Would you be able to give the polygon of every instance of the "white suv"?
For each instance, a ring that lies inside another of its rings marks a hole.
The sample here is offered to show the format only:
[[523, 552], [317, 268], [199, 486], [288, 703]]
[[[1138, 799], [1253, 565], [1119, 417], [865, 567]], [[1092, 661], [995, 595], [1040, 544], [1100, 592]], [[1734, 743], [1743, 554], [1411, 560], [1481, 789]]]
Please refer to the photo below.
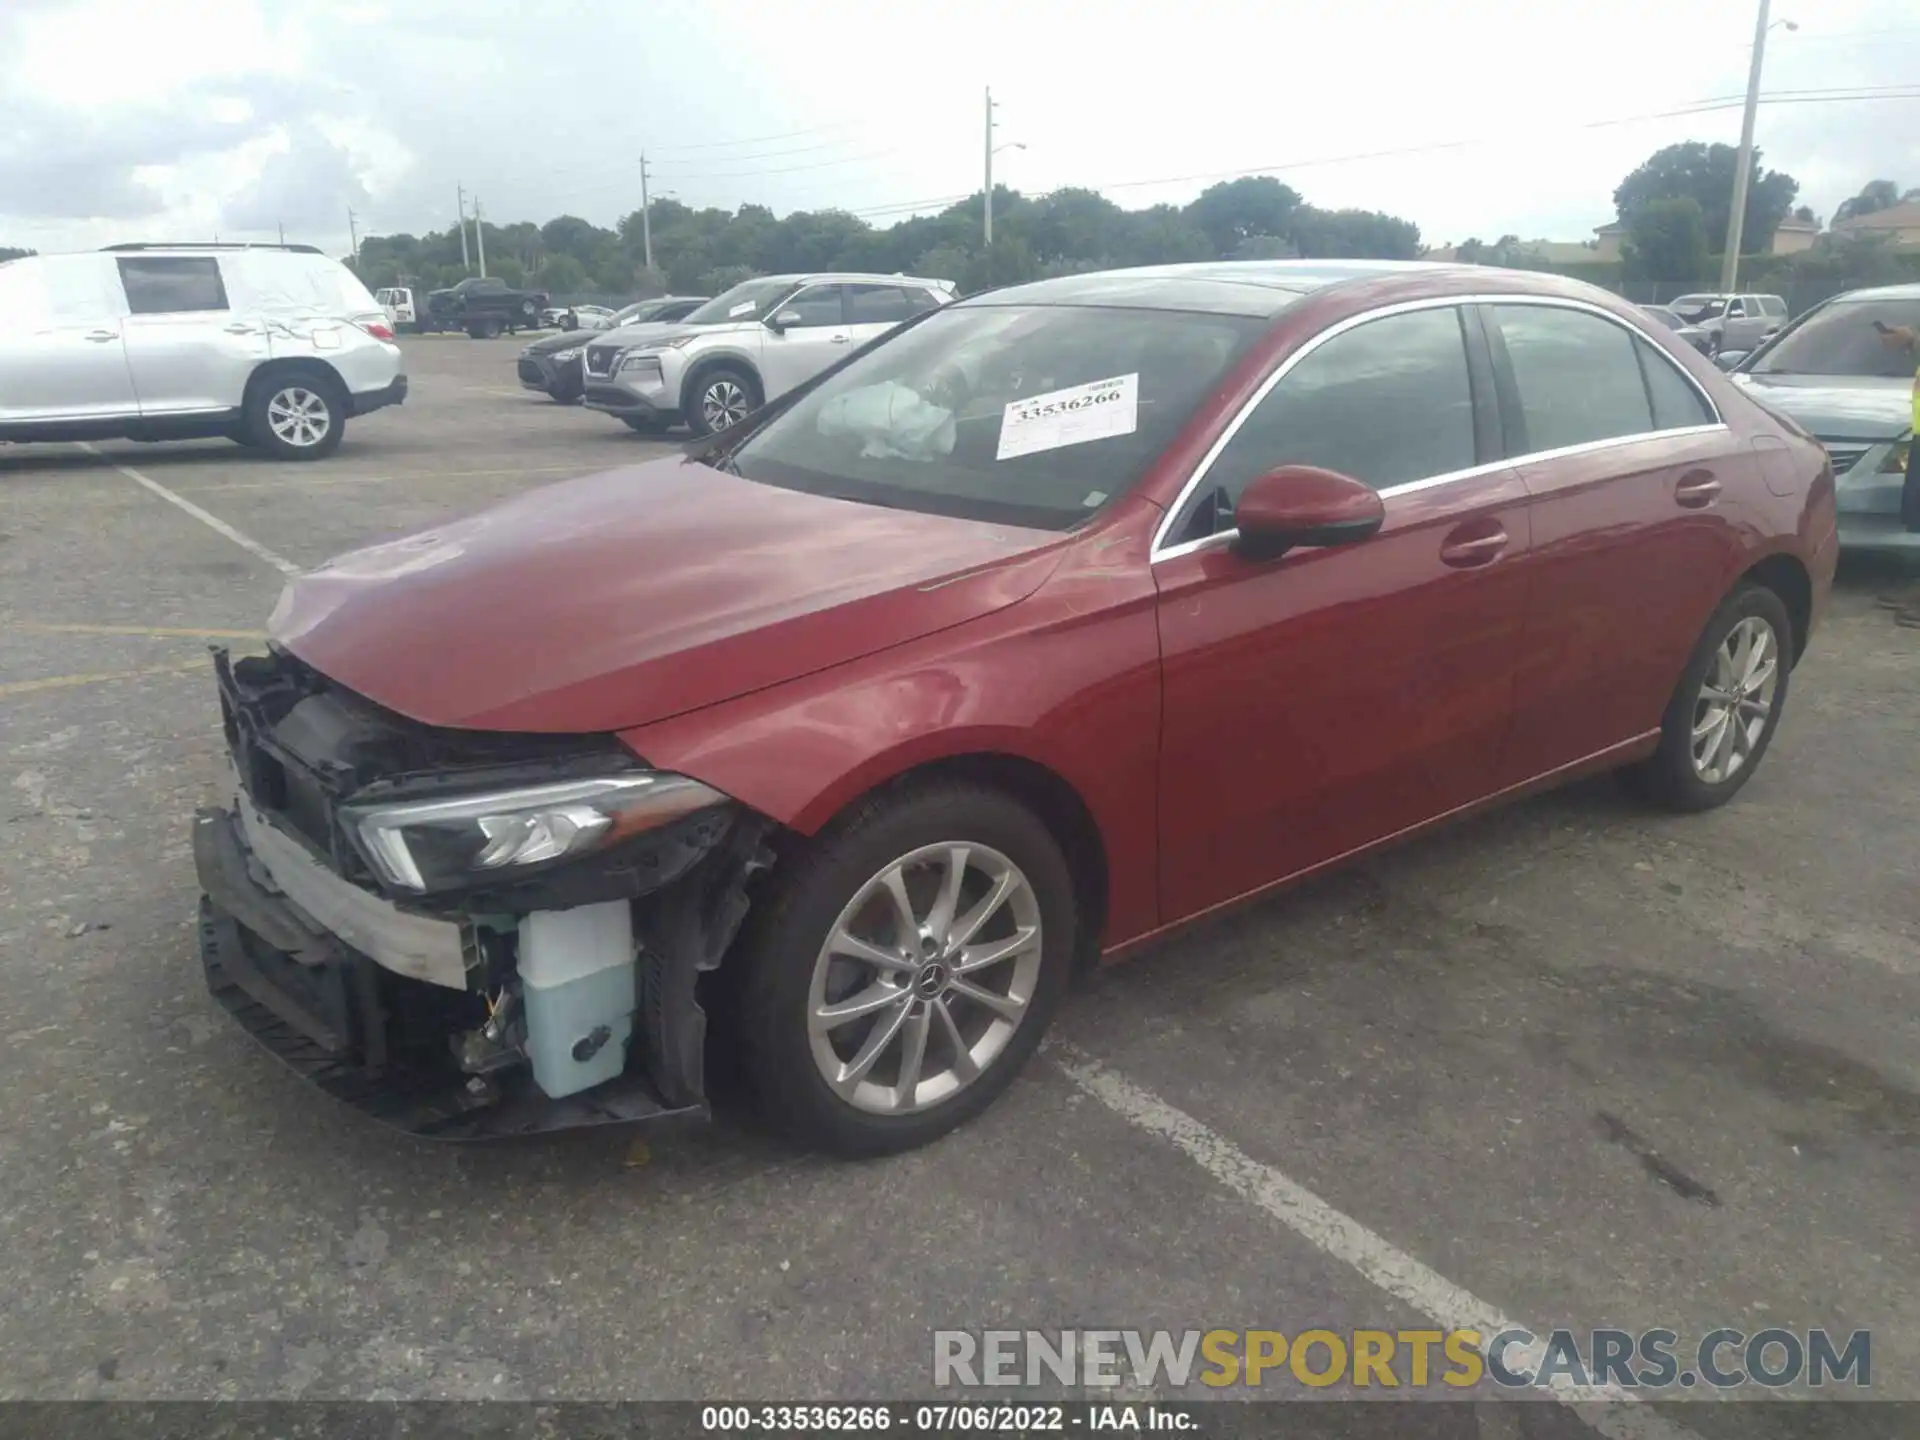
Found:
[[660, 430], [679, 420], [700, 436], [723, 430], [916, 315], [939, 308], [953, 300], [953, 282], [900, 275], [819, 273], [764, 277], [746, 281], [694, 310], [676, 325], [648, 325], [612, 331], [587, 345], [583, 354], [584, 405], [615, 416], [637, 431]]
[[317, 459], [339, 447], [348, 418], [405, 401], [408, 382], [387, 314], [349, 270], [310, 246], [121, 246], [100, 252], [25, 257], [0, 265], [0, 441], [124, 438], [154, 441], [224, 435], [281, 459]]

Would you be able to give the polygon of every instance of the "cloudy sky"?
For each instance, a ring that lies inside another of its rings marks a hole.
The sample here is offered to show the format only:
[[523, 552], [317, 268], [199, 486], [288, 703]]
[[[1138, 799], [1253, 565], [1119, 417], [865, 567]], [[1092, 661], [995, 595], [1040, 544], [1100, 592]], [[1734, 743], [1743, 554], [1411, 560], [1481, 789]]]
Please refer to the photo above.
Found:
[[[1188, 199], [1211, 180], [1258, 169], [1279, 174], [1315, 204], [1383, 209], [1415, 220], [1430, 243], [1512, 232], [1526, 238], [1579, 239], [1612, 217], [1611, 190], [1652, 149], [1678, 139], [1737, 140], [1756, 0], [1456, 0], [1422, 9], [1404, 0], [1126, 0], [977, 0], [969, 7], [817, 0], [805, 6], [618, 0], [175, 0], [0, 0], [0, 243], [58, 250], [138, 238], [299, 238], [344, 252], [350, 206], [367, 234], [451, 225], [457, 184], [479, 194], [495, 222], [572, 212], [605, 224], [637, 206], [643, 149], [661, 192], [695, 205], [842, 206], [883, 222], [979, 188], [984, 86], [993, 87], [1001, 123], [998, 179], [1030, 192], [1091, 183], [1127, 206]], [[1920, 86], [1920, 7], [1911, 0], [1778, 0], [1766, 58], [1767, 94]], [[1821, 216], [1876, 176], [1920, 187], [1920, 98], [1765, 104], [1758, 133], [1768, 164], [1791, 171]], [[1729, 99], [1730, 108], [1660, 114]]]

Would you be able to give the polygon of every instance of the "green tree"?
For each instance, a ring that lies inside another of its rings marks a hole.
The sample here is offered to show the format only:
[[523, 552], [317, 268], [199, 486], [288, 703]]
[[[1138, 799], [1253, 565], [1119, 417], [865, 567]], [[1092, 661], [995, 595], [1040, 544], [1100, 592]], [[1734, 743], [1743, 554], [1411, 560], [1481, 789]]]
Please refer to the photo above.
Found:
[[34, 250], [0, 246], [0, 263], [20, 258], [24, 258], [36, 254]]
[[746, 265], [719, 266], [703, 275], [694, 289], [694, 293], [717, 296], [760, 273]]
[[[1659, 149], [1624, 179], [1613, 194], [1620, 219], [1630, 225], [1637, 210], [1653, 201], [1686, 197], [1695, 200], [1703, 214], [1707, 233], [1717, 245], [1726, 234], [1739, 152], [1727, 145], [1684, 142]], [[1791, 175], [1762, 168], [1760, 151], [1754, 151], [1741, 243], [1747, 252], [1767, 251], [1775, 231], [1792, 209], [1800, 186]]]
[[1420, 253], [1419, 228], [1411, 222], [1379, 212], [1350, 209], [1329, 211], [1302, 205], [1291, 221], [1290, 236], [1301, 256], [1308, 258], [1350, 258], [1415, 259]]
[[1892, 208], [1901, 202], [1901, 191], [1896, 182], [1877, 178], [1865, 185], [1859, 193], [1841, 203], [1833, 216], [1836, 222], [1857, 218]]
[[1695, 199], [1685, 196], [1650, 201], [1638, 207], [1629, 221], [1627, 237], [1623, 246], [1623, 273], [1629, 278], [1682, 283], [1698, 283], [1710, 267], [1710, 245], [1704, 211]]
[[1271, 176], [1249, 176], [1211, 185], [1186, 207], [1186, 217], [1206, 236], [1216, 258], [1231, 254], [1239, 244], [1253, 236], [1290, 236], [1293, 220], [1302, 203], [1300, 194]]
[[587, 288], [588, 276], [586, 268], [580, 260], [567, 253], [550, 254], [538, 272], [538, 283], [555, 296], [575, 294]]

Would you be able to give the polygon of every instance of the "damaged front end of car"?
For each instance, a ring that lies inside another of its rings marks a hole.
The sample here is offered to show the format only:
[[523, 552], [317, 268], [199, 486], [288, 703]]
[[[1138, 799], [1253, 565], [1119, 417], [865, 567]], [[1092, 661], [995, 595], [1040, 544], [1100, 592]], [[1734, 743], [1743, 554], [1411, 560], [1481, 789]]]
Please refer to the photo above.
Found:
[[234, 660], [215, 650], [222, 718], [236, 783], [233, 806], [201, 810], [194, 823], [194, 856], [203, 891], [198, 938], [210, 991], [259, 1042], [327, 1092], [394, 1127], [423, 1137], [476, 1140], [611, 1123], [705, 1116], [704, 1015], [696, 993], [699, 976], [717, 966], [746, 915], [749, 880], [769, 863], [771, 822], [693, 779], [654, 771], [612, 737], [489, 733], [425, 726], [377, 706], [281, 651]]

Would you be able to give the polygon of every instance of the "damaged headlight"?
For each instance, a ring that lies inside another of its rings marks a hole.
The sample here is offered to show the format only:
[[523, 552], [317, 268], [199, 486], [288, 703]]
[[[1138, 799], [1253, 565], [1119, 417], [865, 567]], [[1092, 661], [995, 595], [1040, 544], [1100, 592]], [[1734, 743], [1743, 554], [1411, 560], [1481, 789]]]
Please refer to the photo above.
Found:
[[446, 799], [344, 808], [342, 814], [370, 863], [390, 885], [421, 893], [482, 881], [496, 874], [584, 855], [724, 801], [727, 797], [700, 782], [675, 774], [644, 773], [635, 775], [555, 783]]

